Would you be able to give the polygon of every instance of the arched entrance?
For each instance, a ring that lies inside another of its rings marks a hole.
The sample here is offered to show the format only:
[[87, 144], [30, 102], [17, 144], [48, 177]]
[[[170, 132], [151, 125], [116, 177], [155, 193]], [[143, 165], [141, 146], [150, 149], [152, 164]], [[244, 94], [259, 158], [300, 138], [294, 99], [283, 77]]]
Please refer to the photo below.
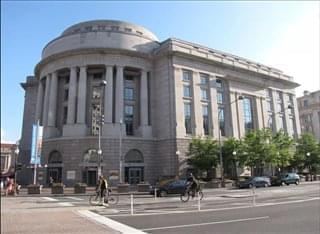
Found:
[[144, 180], [144, 161], [142, 153], [138, 150], [134, 149], [131, 149], [125, 156], [125, 162], [124, 166], [125, 172], [125, 182], [129, 183], [130, 184], [137, 184]]
[[83, 161], [82, 178], [82, 182], [87, 184], [89, 186], [95, 186], [97, 183], [97, 173], [98, 157], [97, 150], [95, 149], [90, 149], [86, 151], [83, 157]]
[[55, 184], [56, 183], [62, 182], [62, 168], [63, 166], [62, 161], [62, 157], [60, 153], [60, 152], [55, 150], [50, 153], [48, 158], [47, 177], [47, 183], [49, 183], [50, 179], [51, 176]]

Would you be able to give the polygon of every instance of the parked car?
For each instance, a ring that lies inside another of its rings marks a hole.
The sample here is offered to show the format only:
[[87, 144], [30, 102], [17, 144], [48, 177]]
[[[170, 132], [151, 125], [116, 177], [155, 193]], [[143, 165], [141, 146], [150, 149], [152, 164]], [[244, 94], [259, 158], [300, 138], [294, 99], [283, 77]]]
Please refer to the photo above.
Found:
[[262, 176], [258, 176], [254, 177], [251, 177], [244, 181], [240, 181], [239, 184], [239, 188], [244, 188], [261, 187], [269, 187], [271, 185], [270, 178]]
[[163, 197], [169, 194], [180, 194], [184, 193], [186, 186], [186, 180], [176, 180], [172, 181], [168, 181], [168, 182], [161, 185], [158, 185], [151, 187], [150, 192], [150, 194], [154, 195], [155, 189], [156, 189], [157, 196]]
[[286, 173], [277, 177], [273, 177], [272, 181], [272, 185], [287, 185], [294, 184], [298, 185], [300, 182], [300, 178], [298, 174], [294, 173]]

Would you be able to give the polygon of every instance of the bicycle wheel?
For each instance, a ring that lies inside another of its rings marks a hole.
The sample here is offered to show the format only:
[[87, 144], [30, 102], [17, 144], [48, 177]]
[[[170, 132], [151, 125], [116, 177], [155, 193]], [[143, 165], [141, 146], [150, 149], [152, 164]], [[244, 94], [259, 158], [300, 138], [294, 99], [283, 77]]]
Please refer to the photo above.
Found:
[[189, 200], [190, 196], [189, 192], [185, 191], [187, 192], [182, 193], [180, 196], [180, 200], [183, 202], [187, 202]]
[[93, 194], [95, 195], [91, 195], [89, 198], [89, 204], [92, 205], [98, 205], [99, 203], [99, 195]]
[[113, 195], [109, 195], [107, 199], [106, 198], [107, 202], [107, 203], [112, 205], [117, 204], [119, 200], [119, 196]]

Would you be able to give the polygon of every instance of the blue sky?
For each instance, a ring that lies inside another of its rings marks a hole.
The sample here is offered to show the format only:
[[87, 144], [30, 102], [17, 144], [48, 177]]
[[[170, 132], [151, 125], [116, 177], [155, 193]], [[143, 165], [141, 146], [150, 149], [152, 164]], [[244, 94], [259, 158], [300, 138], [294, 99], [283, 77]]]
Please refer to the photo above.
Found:
[[61, 34], [63, 30], [72, 25], [84, 21], [98, 19], [112, 19], [126, 21], [143, 26], [151, 31], [162, 41], [170, 37], [175, 37], [227, 52], [281, 69], [287, 74], [292, 75], [301, 86], [297, 91], [297, 95], [301, 96], [303, 90], [307, 89], [311, 91], [320, 89], [319, 72], [319, 2], [274, 2], [243, 2], [239, 1], [233, 2], [182, 2], [148, 2], [144, 1], [114, 2], [58, 1], [54, 2], [28, 1], [15, 2], [11, 1], [1, 1], [1, 141], [15, 141], [20, 139], [23, 114], [24, 92], [20, 85], [28, 75], [33, 75], [34, 66], [40, 61], [42, 49], [48, 42]]

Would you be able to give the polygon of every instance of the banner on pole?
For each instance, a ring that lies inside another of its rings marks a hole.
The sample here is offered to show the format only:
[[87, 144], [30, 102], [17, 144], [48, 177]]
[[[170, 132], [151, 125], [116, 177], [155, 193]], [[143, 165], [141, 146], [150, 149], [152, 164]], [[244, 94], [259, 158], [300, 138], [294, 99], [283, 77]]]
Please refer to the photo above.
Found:
[[32, 138], [31, 153], [31, 157], [30, 164], [35, 164], [39, 165], [40, 163], [41, 153], [42, 145], [43, 127], [40, 126], [36, 124], [33, 124], [32, 129]]

